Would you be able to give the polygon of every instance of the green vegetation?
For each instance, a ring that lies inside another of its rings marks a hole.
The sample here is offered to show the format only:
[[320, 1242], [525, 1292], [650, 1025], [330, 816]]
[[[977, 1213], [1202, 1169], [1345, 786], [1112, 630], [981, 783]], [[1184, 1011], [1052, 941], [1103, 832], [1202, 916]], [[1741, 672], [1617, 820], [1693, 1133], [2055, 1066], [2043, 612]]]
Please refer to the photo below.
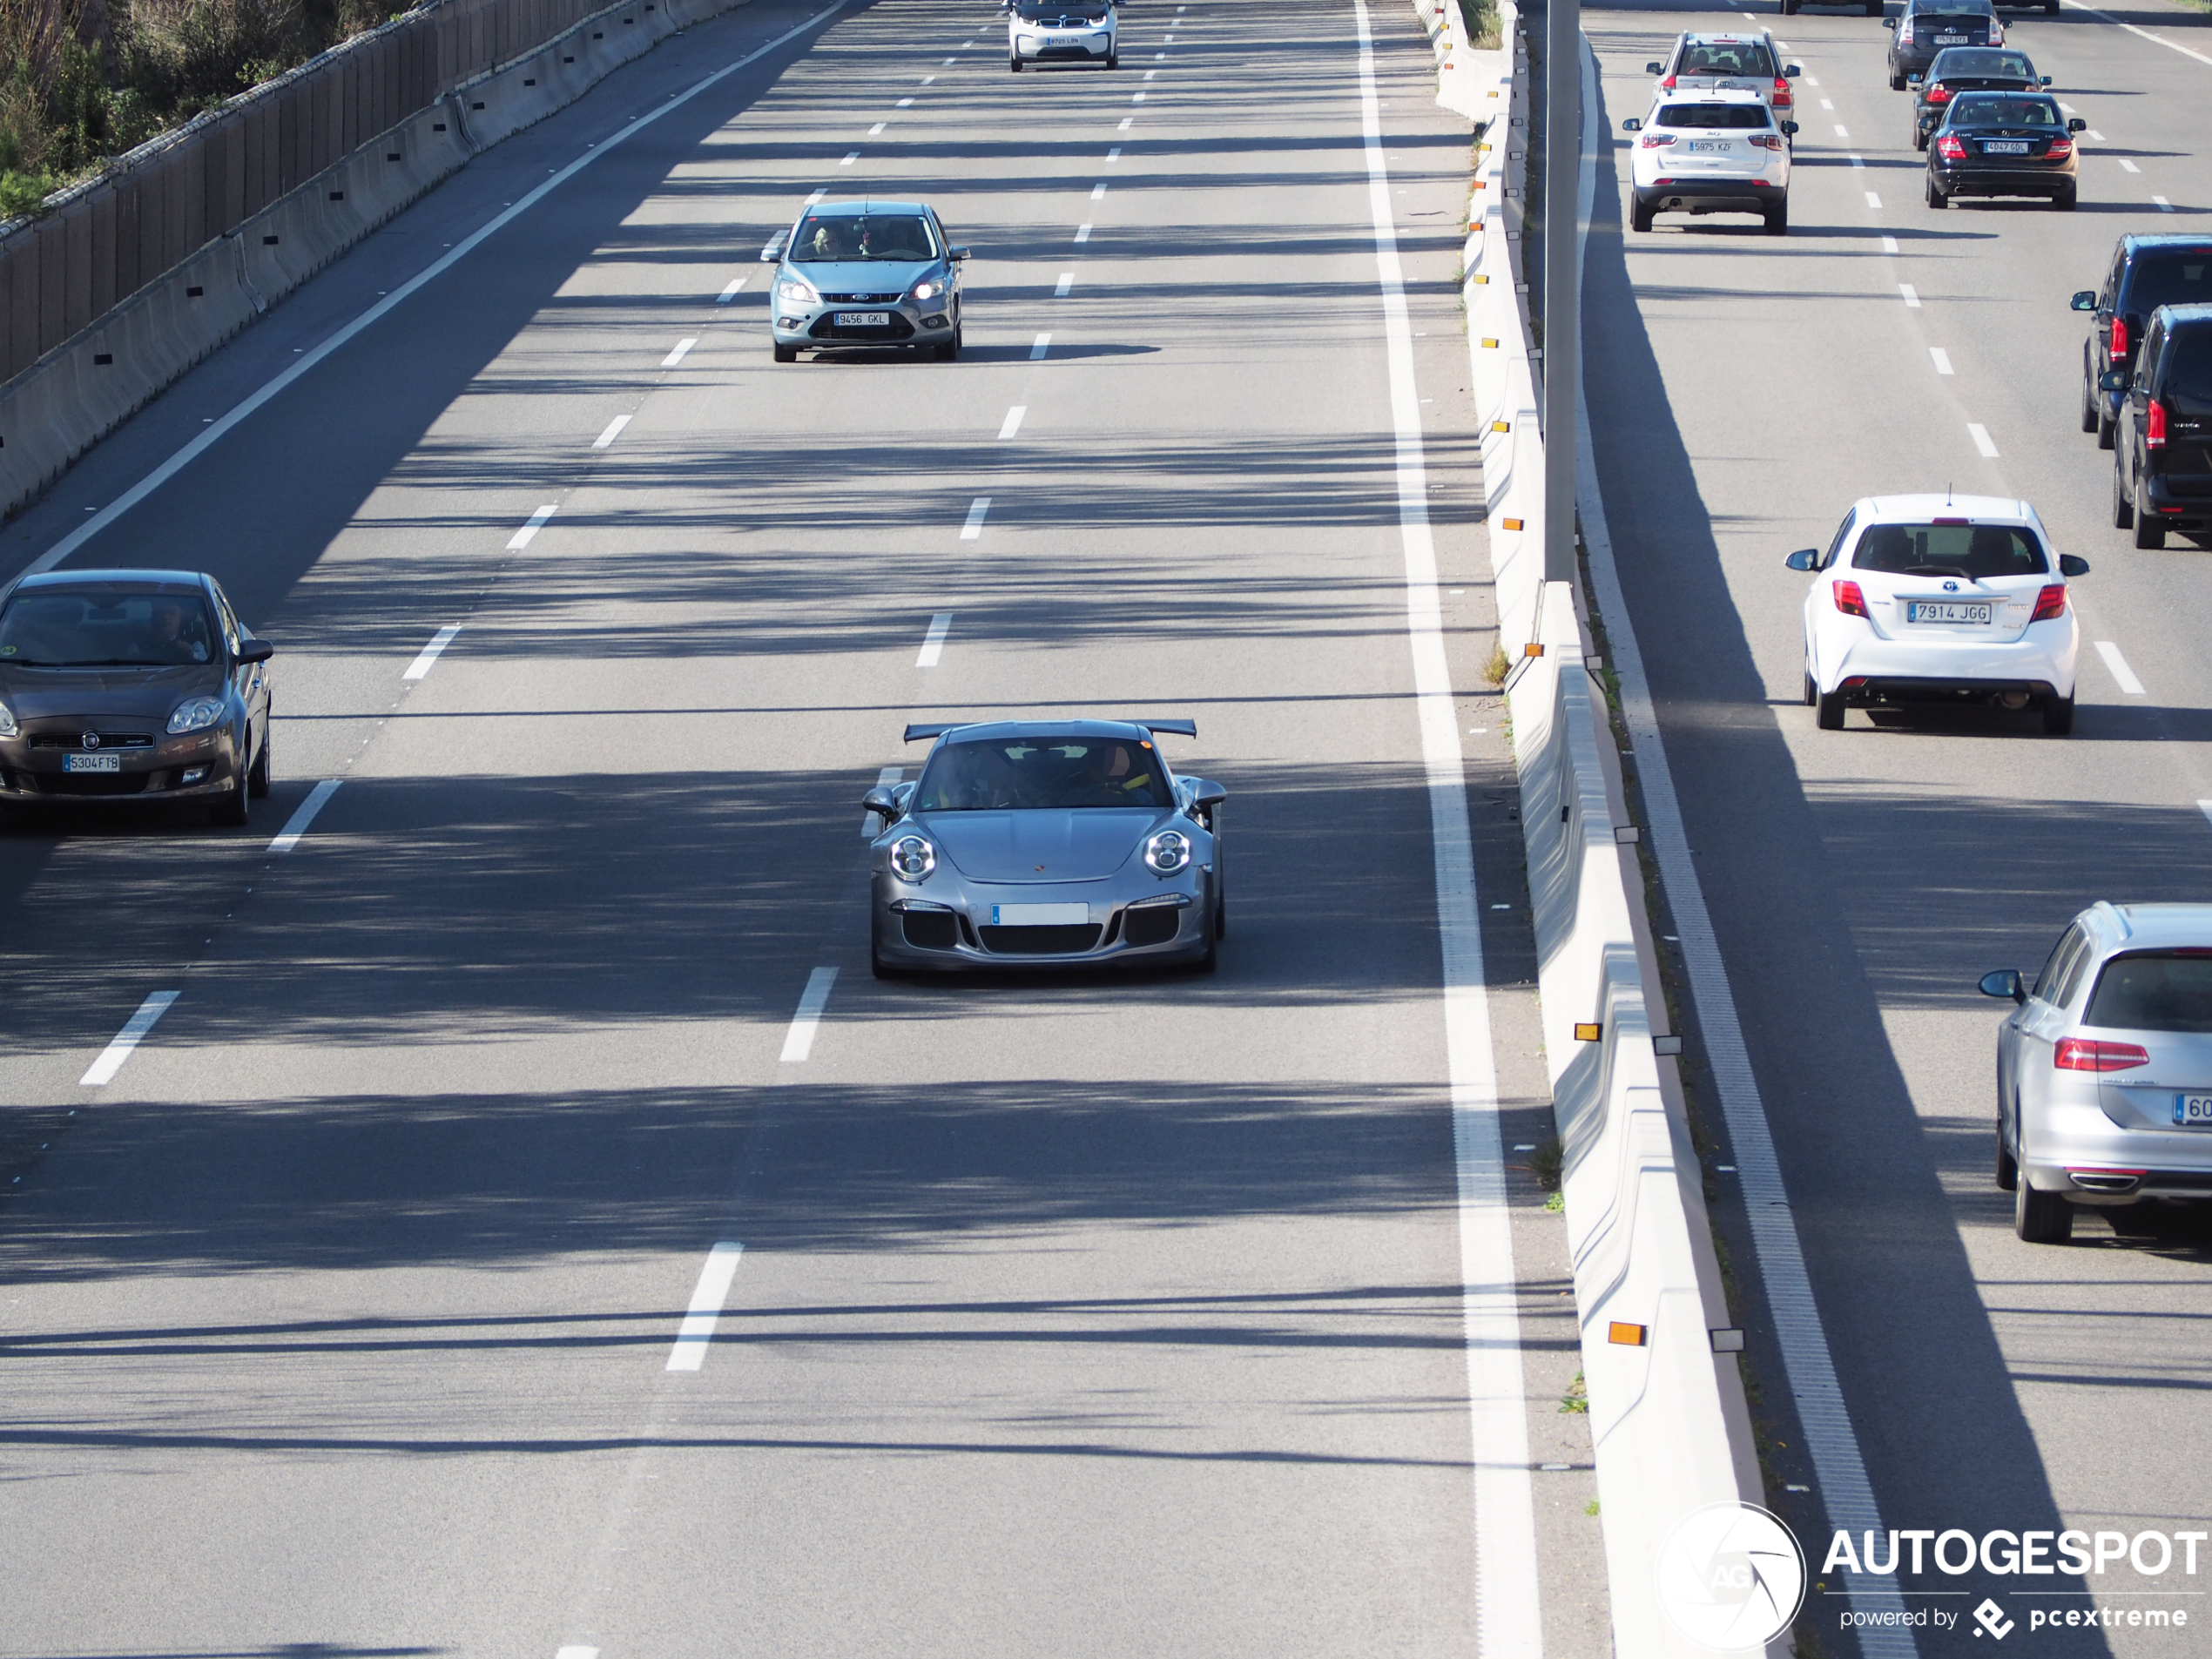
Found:
[[1459, 0], [1469, 44], [1479, 50], [1498, 50], [1501, 44], [1501, 20], [1494, 0]]
[[390, 0], [0, 0], [0, 219], [34, 212], [45, 195], [98, 171], [107, 160], [399, 12]]
[[1583, 1372], [1578, 1371], [1576, 1376], [1561, 1399], [1557, 1410], [1561, 1414], [1587, 1414], [1588, 1408], [1586, 1379]]

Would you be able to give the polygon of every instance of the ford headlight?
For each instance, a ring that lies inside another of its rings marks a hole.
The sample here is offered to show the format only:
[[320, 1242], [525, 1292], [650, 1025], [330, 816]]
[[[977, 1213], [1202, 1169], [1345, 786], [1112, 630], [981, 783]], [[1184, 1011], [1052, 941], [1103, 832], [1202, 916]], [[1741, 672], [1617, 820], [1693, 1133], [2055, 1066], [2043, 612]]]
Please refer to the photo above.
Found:
[[915, 285], [912, 292], [912, 297], [917, 300], [927, 300], [941, 292], [939, 285], [928, 280], [924, 280]]
[[776, 287], [777, 297], [799, 305], [819, 303], [819, 295], [816, 289], [804, 280], [787, 275], [779, 280]]
[[190, 732], [214, 725], [225, 717], [225, 706], [222, 698], [212, 697], [196, 697], [185, 700], [178, 705], [167, 722], [166, 731], [172, 735]]
[[1181, 832], [1170, 829], [1159, 832], [1149, 838], [1143, 847], [1143, 862], [1155, 874], [1168, 875], [1179, 872], [1188, 867], [1191, 860], [1191, 842], [1190, 838]]
[[936, 861], [934, 846], [924, 838], [909, 834], [895, 842], [890, 850], [890, 863], [894, 873], [903, 880], [917, 884], [924, 880], [934, 871]]
[[0, 704], [0, 739], [15, 738], [20, 735], [19, 726], [11, 711], [3, 704]]

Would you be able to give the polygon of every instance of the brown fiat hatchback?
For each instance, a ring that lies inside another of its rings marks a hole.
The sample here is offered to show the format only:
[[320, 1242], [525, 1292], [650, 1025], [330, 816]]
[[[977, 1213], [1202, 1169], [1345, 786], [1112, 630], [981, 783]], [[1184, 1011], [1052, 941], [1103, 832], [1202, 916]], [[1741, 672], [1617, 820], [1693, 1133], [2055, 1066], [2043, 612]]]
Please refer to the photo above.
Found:
[[217, 582], [202, 573], [144, 570], [87, 570], [34, 575], [16, 584], [0, 605], [0, 804], [205, 801], [217, 823], [247, 823], [249, 798], [266, 795], [270, 785], [271, 645], [246, 632]]

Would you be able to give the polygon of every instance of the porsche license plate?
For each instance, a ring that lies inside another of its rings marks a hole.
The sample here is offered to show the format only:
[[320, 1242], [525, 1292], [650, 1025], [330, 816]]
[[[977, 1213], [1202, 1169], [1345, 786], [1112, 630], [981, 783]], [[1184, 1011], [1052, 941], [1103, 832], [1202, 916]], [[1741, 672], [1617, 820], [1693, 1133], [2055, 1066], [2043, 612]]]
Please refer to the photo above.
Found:
[[113, 773], [120, 771], [120, 754], [111, 753], [68, 753], [64, 756], [64, 772], [71, 773]]
[[889, 314], [882, 311], [859, 311], [855, 312], [840, 312], [836, 314], [836, 325], [841, 327], [882, 327], [889, 326]]
[[2212, 1094], [2182, 1094], [2178, 1096], [2174, 1115], [2174, 1122], [2177, 1126], [2212, 1128]]
[[1984, 152], [1988, 154], [2024, 155], [2028, 153], [2031, 146], [2027, 140], [1993, 140], [1985, 142], [1983, 145]]
[[1987, 625], [1993, 620], [1993, 606], [1988, 603], [1934, 602], [1908, 602], [1907, 623]]
[[1088, 924], [1091, 921], [1089, 904], [1079, 902], [995, 905], [992, 911], [993, 925], [1005, 927], [1049, 927]]

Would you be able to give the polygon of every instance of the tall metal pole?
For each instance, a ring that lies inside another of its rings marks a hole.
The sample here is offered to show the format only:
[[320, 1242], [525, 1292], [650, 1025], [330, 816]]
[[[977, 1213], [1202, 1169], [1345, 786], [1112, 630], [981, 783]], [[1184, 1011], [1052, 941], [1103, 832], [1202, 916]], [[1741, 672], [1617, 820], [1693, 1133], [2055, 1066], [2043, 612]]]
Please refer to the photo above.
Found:
[[1545, 580], [1568, 582], [1577, 580], [1575, 520], [1581, 274], [1576, 201], [1580, 166], [1580, 0], [1547, 0], [1545, 184], [1544, 200], [1544, 326]]

